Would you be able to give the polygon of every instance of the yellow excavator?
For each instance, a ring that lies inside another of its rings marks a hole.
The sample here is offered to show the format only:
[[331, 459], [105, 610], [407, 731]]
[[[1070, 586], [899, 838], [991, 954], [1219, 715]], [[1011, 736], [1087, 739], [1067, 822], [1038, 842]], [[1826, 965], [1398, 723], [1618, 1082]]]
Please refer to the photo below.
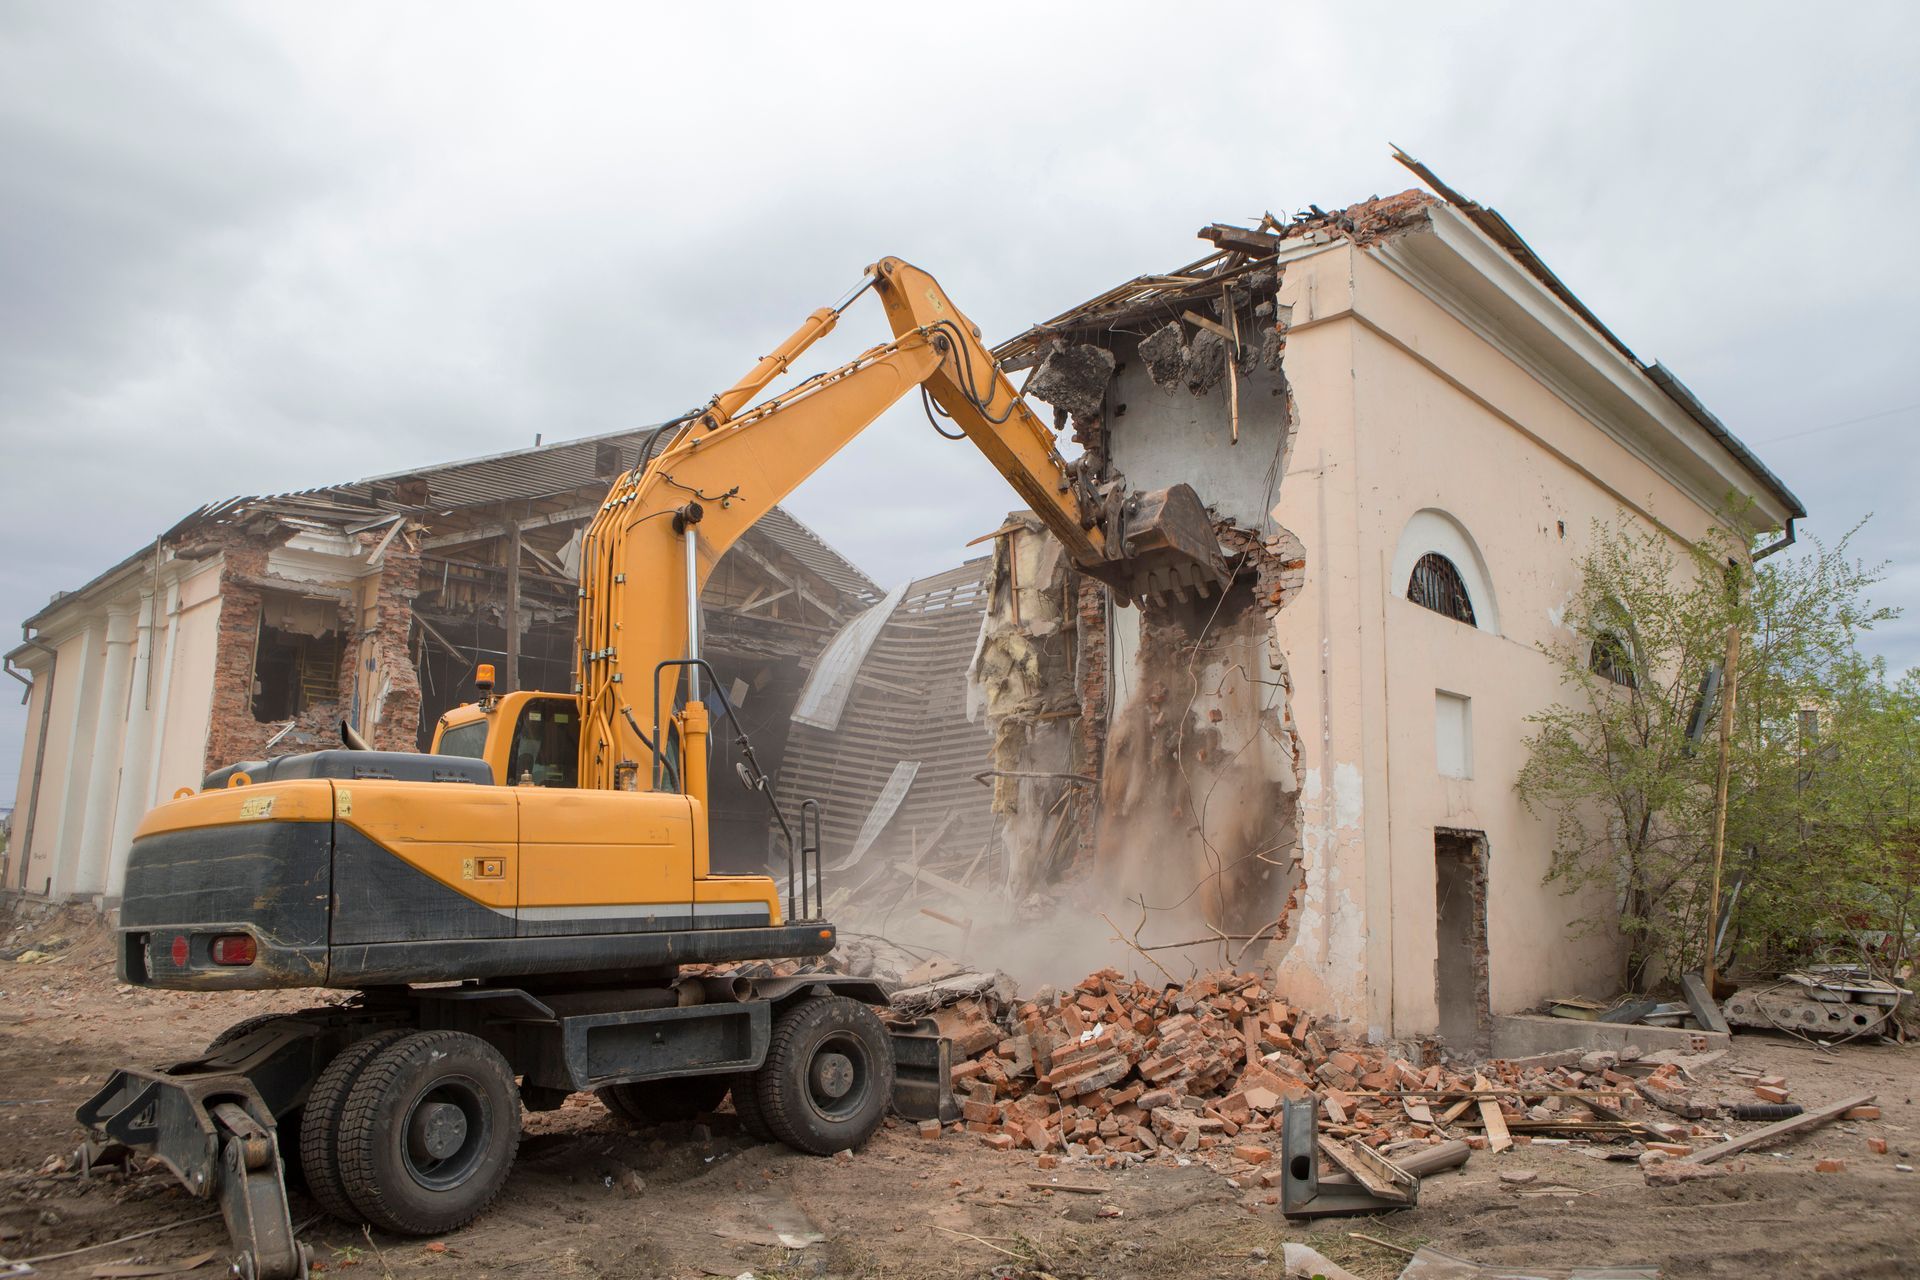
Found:
[[[347, 730], [347, 747], [228, 766], [146, 817], [131, 846], [118, 940], [119, 974], [129, 984], [178, 989], [338, 988], [355, 993], [343, 1003], [238, 1023], [196, 1058], [155, 1069], [121, 1068], [78, 1115], [100, 1138], [157, 1156], [196, 1194], [219, 1201], [247, 1280], [306, 1275], [308, 1258], [292, 1231], [282, 1172], [299, 1172], [320, 1208], [339, 1218], [411, 1235], [448, 1231], [482, 1212], [507, 1179], [524, 1110], [549, 1109], [583, 1089], [632, 1122], [691, 1117], [730, 1097], [746, 1130], [822, 1156], [866, 1141], [891, 1104], [905, 1115], [951, 1119], [947, 1047], [927, 1026], [889, 1029], [872, 1010], [889, 995], [880, 983], [824, 973], [756, 979], [714, 974], [708, 966], [829, 954], [836, 931], [821, 915], [818, 805], [783, 815], [700, 648], [699, 593], [715, 564], [750, 526], [902, 397], [916, 390], [989, 458], [1085, 571], [1125, 600], [1211, 590], [1226, 577], [1210, 518], [1190, 487], [1129, 494], [1122, 480], [1069, 463], [963, 315], [928, 273], [886, 257], [839, 306], [822, 309], [706, 407], [657, 429], [634, 470], [618, 479], [584, 536], [574, 691], [493, 693], [443, 716], [428, 754], [370, 751]], [[772, 876], [713, 873], [707, 820], [709, 739], [716, 711], [735, 738], [744, 785], [763, 793], [788, 851], [785, 902]], [[895, 336], [845, 365], [753, 404], [869, 288], [878, 294]]]

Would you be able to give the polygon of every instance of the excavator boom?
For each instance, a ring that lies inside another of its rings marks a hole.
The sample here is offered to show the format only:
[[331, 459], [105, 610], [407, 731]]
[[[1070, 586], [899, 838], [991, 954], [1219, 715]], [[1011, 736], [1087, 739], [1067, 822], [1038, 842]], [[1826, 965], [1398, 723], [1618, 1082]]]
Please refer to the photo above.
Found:
[[[1061, 457], [1052, 435], [1001, 371], [976, 330], [928, 273], [886, 257], [868, 268], [866, 283], [837, 308], [815, 311], [796, 332], [703, 410], [662, 429], [670, 438], [615, 484], [584, 538], [578, 678], [583, 704], [580, 785], [624, 790], [660, 773], [659, 712], [671, 709], [683, 678], [689, 704], [698, 699], [698, 593], [717, 562], [748, 528], [902, 397], [922, 388], [1061, 541], [1075, 565], [1129, 602], [1155, 595], [1207, 592], [1225, 576], [1205, 506], [1188, 486], [1128, 495], [1122, 482], [1096, 477]], [[879, 294], [895, 337], [840, 368], [812, 377], [782, 395], [746, 407], [835, 325], [847, 305], [869, 286]], [[705, 792], [682, 779], [690, 795]]]

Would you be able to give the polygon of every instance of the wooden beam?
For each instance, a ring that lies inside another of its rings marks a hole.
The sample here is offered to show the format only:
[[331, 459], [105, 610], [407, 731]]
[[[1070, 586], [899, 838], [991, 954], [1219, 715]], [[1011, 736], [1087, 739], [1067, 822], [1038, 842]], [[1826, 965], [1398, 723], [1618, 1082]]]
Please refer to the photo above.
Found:
[[1760, 1129], [1680, 1158], [1676, 1164], [1707, 1164], [1797, 1131], [1827, 1123], [1855, 1107], [1875, 1102], [1876, 1094], [1869, 1093], [1852, 1097], [1840, 1102], [1768, 1125]]
[[747, 559], [780, 582], [792, 588], [799, 598], [821, 610], [836, 622], [845, 622], [845, 616], [830, 604], [813, 593], [795, 576], [780, 569], [743, 539], [737, 540], [731, 550], [738, 551]]
[[[429, 536], [422, 544], [422, 550], [438, 550], [501, 538], [507, 535], [507, 521], [501, 520], [472, 528]], [[547, 514], [528, 517], [517, 521], [520, 528], [525, 531], [568, 524], [583, 523], [599, 513], [602, 503], [597, 500], [590, 504], [582, 504]]]
[[1223, 224], [1212, 224], [1197, 233], [1199, 237], [1211, 242], [1221, 249], [1241, 252], [1253, 257], [1266, 257], [1275, 254], [1284, 244], [1282, 237], [1265, 232]]
[[745, 603], [736, 608], [731, 612], [744, 615], [794, 594], [794, 587], [788, 586], [781, 590], [755, 599], [751, 598]]
[[[1497, 1153], [1513, 1146], [1513, 1141], [1510, 1135], [1502, 1112], [1497, 1101], [1490, 1097], [1481, 1097], [1478, 1103], [1480, 1115], [1490, 1151]], [[1483, 1075], [1475, 1074], [1474, 1087], [1477, 1094], [1489, 1088]]]

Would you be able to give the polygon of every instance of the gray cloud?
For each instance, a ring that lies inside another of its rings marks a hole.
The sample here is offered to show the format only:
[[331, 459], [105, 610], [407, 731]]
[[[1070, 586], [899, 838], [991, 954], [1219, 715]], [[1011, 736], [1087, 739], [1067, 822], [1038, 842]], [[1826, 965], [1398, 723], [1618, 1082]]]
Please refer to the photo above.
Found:
[[[700, 401], [886, 252], [930, 267], [991, 337], [1005, 335], [1130, 276], [1199, 256], [1196, 226], [1412, 186], [1385, 151], [1401, 142], [1465, 192], [1500, 208], [1630, 346], [1667, 362], [1782, 473], [1815, 513], [1807, 528], [1832, 537], [1875, 510], [1859, 548], [1868, 558], [1918, 563], [1916, 411], [1778, 444], [1768, 438], [1914, 401], [1912, 282], [1920, 252], [1903, 226], [1916, 194], [1918, 90], [1906, 63], [1920, 23], [1905, 5], [1857, 6], [1845, 26], [1809, 24], [1792, 5], [1623, 5], [1584, 15], [1529, 6], [1375, 5], [1363, 21], [1293, 6], [1010, 6], [999, 15], [886, 5], [774, 16], [729, 5], [660, 12], [634, 6], [118, 5], [26, 0], [0, 8], [0, 531], [0, 617], [22, 619], [212, 497], [300, 487], [653, 420]], [[983, 462], [931, 435], [914, 405], [894, 413], [795, 496], [793, 509], [884, 581], [945, 567], [1013, 501]], [[818, 353], [823, 365], [884, 336], [878, 313], [857, 308]], [[0, 804], [12, 792], [22, 720], [0, 709]], [[1919, 616], [1875, 638], [1896, 666], [1920, 662]], [[1920, 570], [1889, 577], [1888, 600], [1920, 605]]]

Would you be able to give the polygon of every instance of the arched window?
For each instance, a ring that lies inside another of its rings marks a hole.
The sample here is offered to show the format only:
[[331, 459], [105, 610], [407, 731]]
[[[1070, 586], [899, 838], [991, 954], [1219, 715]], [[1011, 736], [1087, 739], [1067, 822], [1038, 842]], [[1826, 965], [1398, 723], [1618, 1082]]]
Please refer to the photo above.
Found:
[[1456, 565], [1445, 556], [1430, 552], [1421, 556], [1413, 567], [1407, 591], [1408, 599], [1421, 606], [1472, 626], [1476, 625], [1474, 610], [1468, 590]]
[[1591, 645], [1589, 666], [1591, 670], [1617, 685], [1632, 689], [1638, 687], [1633, 648], [1630, 639], [1622, 632], [1607, 628], [1596, 635]]
[[1486, 560], [1463, 525], [1449, 513], [1432, 507], [1415, 512], [1402, 530], [1385, 585], [1388, 591], [1401, 590], [1408, 601], [1491, 635], [1501, 635], [1500, 609]]
[[1638, 688], [1638, 649], [1632, 616], [1618, 600], [1609, 598], [1599, 604], [1588, 624], [1592, 637], [1589, 655], [1589, 669], [1618, 686], [1631, 689]]

